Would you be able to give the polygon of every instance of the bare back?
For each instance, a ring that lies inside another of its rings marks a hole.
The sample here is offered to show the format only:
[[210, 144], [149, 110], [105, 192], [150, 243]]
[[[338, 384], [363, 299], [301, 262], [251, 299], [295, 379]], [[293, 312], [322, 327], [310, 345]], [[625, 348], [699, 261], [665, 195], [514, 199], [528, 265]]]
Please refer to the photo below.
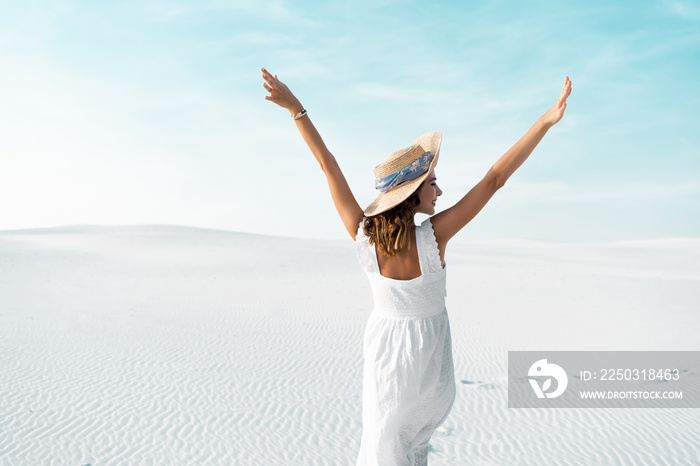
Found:
[[[421, 276], [420, 262], [416, 245], [416, 228], [414, 224], [411, 231], [410, 242], [410, 247], [405, 247], [398, 250], [395, 256], [387, 256], [376, 248], [376, 243], [374, 246], [381, 276], [397, 280], [412, 280]], [[438, 243], [441, 263], [444, 264], [444, 250], [446, 245]]]

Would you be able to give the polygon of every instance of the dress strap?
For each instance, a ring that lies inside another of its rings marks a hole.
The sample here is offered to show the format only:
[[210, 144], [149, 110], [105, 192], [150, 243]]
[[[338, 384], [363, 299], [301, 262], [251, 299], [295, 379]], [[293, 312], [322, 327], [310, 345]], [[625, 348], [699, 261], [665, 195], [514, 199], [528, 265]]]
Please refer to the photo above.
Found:
[[[421, 237], [418, 241], [422, 242], [423, 247], [421, 248], [424, 252], [425, 258], [425, 263], [427, 263], [427, 268], [432, 272], [439, 272], [445, 269], [444, 268], [440, 258], [440, 253], [430, 217], [422, 222], [419, 228]], [[417, 230], [417, 238], [419, 233]]]
[[373, 256], [372, 258], [373, 251], [371, 251], [372, 245], [369, 244], [369, 239], [364, 233], [363, 227], [366, 217], [363, 218], [359, 225], [355, 241], [355, 246], [356, 256], [363, 270], [368, 273], [374, 272], [374, 268], [375, 266]]
[[428, 269], [428, 263], [426, 255], [426, 251], [425, 242], [422, 236], [421, 226], [415, 226], [415, 236], [416, 244], [415, 246], [417, 250], [419, 261], [419, 265], [421, 273], [421, 277], [425, 278], [424, 277]]

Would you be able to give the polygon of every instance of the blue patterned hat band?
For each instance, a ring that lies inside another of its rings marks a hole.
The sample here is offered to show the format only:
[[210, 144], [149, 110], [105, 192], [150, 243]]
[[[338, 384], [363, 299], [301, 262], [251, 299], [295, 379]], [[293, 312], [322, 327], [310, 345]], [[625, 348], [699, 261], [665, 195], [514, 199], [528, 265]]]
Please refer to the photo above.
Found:
[[375, 188], [379, 190], [380, 192], [385, 193], [400, 183], [414, 179], [418, 177], [427, 171], [433, 158], [433, 156], [429, 150], [422, 155], [408, 166], [400, 170], [375, 180]]

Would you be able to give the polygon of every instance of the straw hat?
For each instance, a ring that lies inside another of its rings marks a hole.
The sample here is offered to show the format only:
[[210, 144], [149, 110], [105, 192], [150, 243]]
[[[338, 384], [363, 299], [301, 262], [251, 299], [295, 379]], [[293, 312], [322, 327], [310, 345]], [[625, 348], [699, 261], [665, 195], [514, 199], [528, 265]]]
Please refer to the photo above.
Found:
[[[413, 142], [411, 146], [396, 151], [374, 169], [375, 185], [381, 180], [408, 167], [422, 157], [426, 160], [430, 159], [429, 165], [425, 171], [416, 178], [400, 182], [387, 191], [380, 194], [364, 211], [364, 215], [369, 217], [386, 211], [398, 205], [414, 193], [437, 164], [441, 142], [441, 132], [431, 132], [422, 135]], [[419, 172], [425, 167], [417, 167]]]

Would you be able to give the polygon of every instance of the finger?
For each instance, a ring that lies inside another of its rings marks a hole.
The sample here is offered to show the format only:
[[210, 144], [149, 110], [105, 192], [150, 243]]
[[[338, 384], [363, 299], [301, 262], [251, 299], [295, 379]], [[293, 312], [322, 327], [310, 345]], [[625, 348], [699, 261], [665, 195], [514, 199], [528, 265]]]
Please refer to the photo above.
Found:
[[282, 83], [276, 78], [276, 74], [275, 77], [268, 73], [262, 77], [266, 80], [266, 81], [271, 84], [278, 85]]
[[271, 82], [272, 82], [276, 80], [266, 69], [263, 73], [263, 77], [266, 81]]
[[558, 101], [559, 103], [564, 102], [570, 93], [571, 91], [571, 87], [565, 84], [565, 85], [560, 94], [560, 96], [558, 99]]

